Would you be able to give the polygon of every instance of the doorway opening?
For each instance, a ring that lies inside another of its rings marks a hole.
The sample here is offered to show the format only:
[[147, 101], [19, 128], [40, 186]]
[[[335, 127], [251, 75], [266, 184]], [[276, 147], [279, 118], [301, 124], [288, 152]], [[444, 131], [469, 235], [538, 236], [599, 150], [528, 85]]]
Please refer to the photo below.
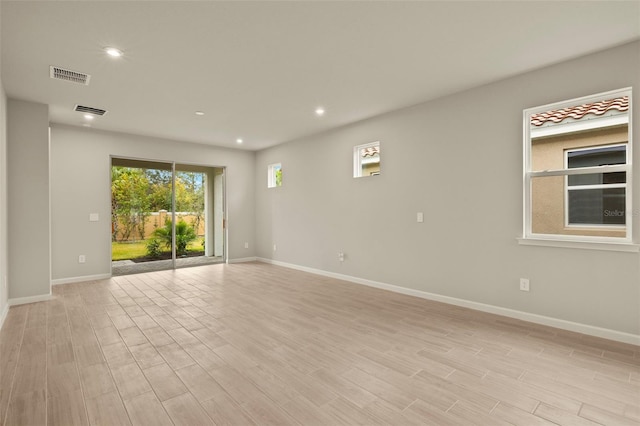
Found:
[[111, 162], [111, 230], [112, 276], [171, 269], [226, 261], [225, 244], [225, 219], [224, 168], [155, 161], [140, 160], [112, 157]]

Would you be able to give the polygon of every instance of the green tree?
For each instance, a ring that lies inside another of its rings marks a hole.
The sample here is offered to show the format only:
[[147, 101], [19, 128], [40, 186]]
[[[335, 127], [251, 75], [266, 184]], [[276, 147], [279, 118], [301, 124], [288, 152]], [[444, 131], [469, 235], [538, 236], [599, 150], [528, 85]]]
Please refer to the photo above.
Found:
[[195, 218], [192, 224], [195, 230], [199, 229], [199, 225], [203, 219], [204, 213], [204, 186], [205, 174], [194, 172], [176, 172], [176, 210], [179, 211], [194, 213]]
[[133, 230], [137, 229], [142, 239], [144, 239], [144, 225], [150, 211], [150, 204], [148, 195], [149, 189], [149, 183], [144, 173], [141, 169], [116, 166], [112, 168], [112, 240], [116, 241], [119, 235], [121, 241], [128, 240]]

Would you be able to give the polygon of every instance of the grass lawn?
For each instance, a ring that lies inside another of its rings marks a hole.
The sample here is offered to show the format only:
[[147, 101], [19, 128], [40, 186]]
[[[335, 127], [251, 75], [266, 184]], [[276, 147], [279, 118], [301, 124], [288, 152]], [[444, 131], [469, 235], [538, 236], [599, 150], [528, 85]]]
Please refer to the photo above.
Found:
[[[112, 261], [132, 259], [146, 256], [146, 247], [147, 239], [142, 241], [126, 242], [112, 242]], [[191, 249], [202, 250], [202, 244], [203, 238], [200, 237], [196, 240], [187, 246], [187, 250]], [[163, 251], [170, 252], [167, 248], [166, 251], [163, 246]]]

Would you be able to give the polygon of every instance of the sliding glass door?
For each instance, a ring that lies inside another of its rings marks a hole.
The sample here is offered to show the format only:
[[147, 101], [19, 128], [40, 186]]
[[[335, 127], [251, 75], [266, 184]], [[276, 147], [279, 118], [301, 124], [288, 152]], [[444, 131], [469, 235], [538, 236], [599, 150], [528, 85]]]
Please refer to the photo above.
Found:
[[224, 168], [118, 158], [112, 158], [111, 178], [112, 200], [112, 275], [121, 275], [221, 262], [225, 260], [224, 200]]

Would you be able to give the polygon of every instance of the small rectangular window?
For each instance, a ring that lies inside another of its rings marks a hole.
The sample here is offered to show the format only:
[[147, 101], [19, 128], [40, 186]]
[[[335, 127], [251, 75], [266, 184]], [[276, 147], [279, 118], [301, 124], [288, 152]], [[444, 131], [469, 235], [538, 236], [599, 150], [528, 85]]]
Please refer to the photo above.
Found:
[[354, 157], [354, 178], [372, 176], [376, 176], [380, 174], [380, 142], [372, 142], [354, 147], [353, 155]]
[[272, 164], [268, 166], [268, 188], [278, 187], [282, 186], [282, 168], [281, 163], [275, 163], [277, 164]]
[[632, 221], [628, 219], [632, 210], [631, 193], [632, 172], [631, 157], [632, 144], [630, 126], [631, 89], [626, 89], [524, 110], [525, 139], [524, 204], [525, 211], [524, 238], [540, 238], [575, 241], [591, 241], [630, 242]]

